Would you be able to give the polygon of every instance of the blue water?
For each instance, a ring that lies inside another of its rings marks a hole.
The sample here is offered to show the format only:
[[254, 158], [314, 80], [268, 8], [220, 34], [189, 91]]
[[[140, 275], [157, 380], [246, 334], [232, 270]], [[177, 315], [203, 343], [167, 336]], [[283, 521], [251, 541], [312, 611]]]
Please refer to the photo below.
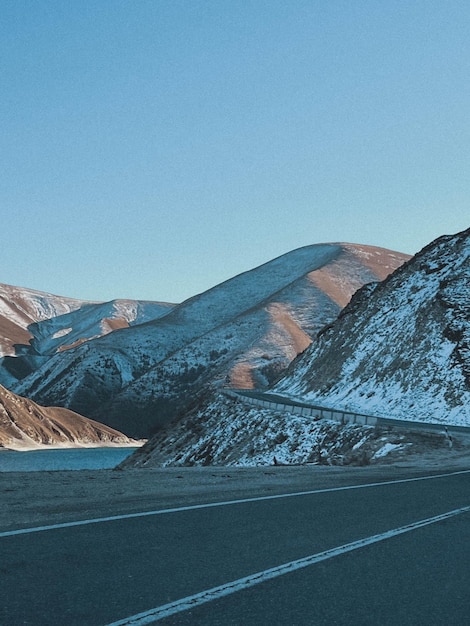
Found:
[[0, 472], [31, 471], [100, 469], [111, 469], [117, 465], [133, 452], [137, 448], [128, 447], [124, 448], [99, 448], [59, 449], [23, 451], [0, 450]]

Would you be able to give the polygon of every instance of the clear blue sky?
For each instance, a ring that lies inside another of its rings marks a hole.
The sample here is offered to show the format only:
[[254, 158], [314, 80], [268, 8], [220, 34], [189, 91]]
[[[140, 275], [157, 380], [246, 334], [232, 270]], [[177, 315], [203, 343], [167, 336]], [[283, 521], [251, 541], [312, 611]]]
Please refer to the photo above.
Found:
[[441, 234], [455, 232], [470, 227], [470, 3], [466, 0], [204, 0], [2, 0], [0, 24], [0, 215], [1, 219], [0, 282], [96, 301], [124, 297], [178, 302], [299, 246], [330, 241], [365, 243], [413, 253]]

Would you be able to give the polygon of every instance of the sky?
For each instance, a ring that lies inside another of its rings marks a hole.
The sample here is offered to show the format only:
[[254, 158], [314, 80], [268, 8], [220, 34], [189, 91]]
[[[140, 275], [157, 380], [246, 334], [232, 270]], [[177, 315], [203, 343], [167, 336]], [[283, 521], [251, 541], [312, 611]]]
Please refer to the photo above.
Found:
[[451, 234], [470, 227], [470, 7], [468, 0], [204, 0], [0, 0], [0, 282], [86, 300], [136, 299], [179, 302], [300, 246], [339, 241], [374, 245], [412, 254], [442, 234]]

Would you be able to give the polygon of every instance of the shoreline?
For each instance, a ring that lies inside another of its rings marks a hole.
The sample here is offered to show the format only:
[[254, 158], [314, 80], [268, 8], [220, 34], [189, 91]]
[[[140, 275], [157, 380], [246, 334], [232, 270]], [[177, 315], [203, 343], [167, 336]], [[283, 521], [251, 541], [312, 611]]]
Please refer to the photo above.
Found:
[[110, 442], [104, 443], [100, 442], [92, 443], [83, 443], [69, 442], [62, 444], [38, 444], [34, 446], [30, 444], [20, 445], [13, 445], [8, 446], [4, 445], [0, 445], [0, 454], [2, 451], [19, 452], [44, 451], [51, 450], [85, 449], [106, 448], [141, 448], [148, 440], [132, 440], [125, 442]]

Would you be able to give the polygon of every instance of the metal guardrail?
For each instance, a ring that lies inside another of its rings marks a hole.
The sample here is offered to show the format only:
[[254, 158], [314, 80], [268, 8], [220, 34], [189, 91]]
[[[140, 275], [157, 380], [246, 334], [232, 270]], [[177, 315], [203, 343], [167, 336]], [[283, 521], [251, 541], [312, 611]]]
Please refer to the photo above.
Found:
[[295, 415], [319, 419], [329, 419], [344, 424], [349, 424], [353, 423], [362, 425], [379, 426], [394, 428], [404, 428], [408, 430], [424, 430], [446, 434], [446, 429], [470, 435], [470, 427], [464, 426], [448, 425], [436, 422], [422, 422], [392, 418], [379, 417], [371, 415], [313, 405], [275, 394], [266, 393], [262, 391], [224, 388], [222, 392], [226, 395], [251, 405], [282, 411], [287, 411]]

